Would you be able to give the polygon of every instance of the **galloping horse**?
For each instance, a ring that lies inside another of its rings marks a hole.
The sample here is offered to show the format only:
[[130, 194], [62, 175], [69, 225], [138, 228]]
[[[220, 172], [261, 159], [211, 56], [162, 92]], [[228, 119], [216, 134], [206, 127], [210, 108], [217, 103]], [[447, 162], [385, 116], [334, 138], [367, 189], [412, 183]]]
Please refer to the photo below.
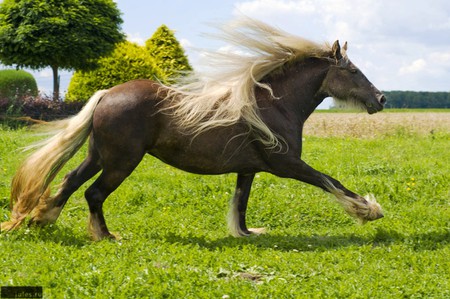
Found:
[[[386, 100], [384, 96], [346, 56], [347, 44], [341, 47], [337, 40], [333, 45], [320, 44], [295, 36], [252, 19], [240, 19], [222, 27], [222, 36], [227, 42], [244, 49], [244, 53], [209, 53], [209, 64], [213, 71], [188, 75], [178, 85], [170, 86], [148, 80], [135, 80], [95, 93], [77, 116], [50, 124], [55, 135], [37, 145], [38, 149], [25, 160], [13, 178], [11, 193], [12, 216], [10, 221], [1, 224], [2, 231], [16, 228], [28, 218], [30, 223], [44, 224], [56, 221], [68, 199], [82, 184], [101, 171], [100, 175], [84, 193], [90, 210], [89, 228], [94, 239], [113, 238], [106, 225], [102, 208], [104, 201], [133, 171], [146, 153], [180, 169], [197, 174], [214, 174], [237, 173], [237, 183], [229, 214], [229, 228], [234, 236], [244, 236], [261, 233], [264, 229], [249, 229], [246, 225], [246, 210], [252, 182], [257, 172], [268, 172], [280, 177], [291, 178], [319, 187], [335, 195], [347, 213], [363, 222], [383, 217], [381, 207], [373, 198], [360, 196], [347, 189], [337, 180], [312, 168], [301, 159], [303, 126], [308, 117], [326, 97], [359, 105], [371, 114], [381, 110]], [[67, 175], [56, 194], [50, 195], [50, 184], [68, 160], [80, 149], [89, 136], [89, 147], [87, 157], [78, 167]]]

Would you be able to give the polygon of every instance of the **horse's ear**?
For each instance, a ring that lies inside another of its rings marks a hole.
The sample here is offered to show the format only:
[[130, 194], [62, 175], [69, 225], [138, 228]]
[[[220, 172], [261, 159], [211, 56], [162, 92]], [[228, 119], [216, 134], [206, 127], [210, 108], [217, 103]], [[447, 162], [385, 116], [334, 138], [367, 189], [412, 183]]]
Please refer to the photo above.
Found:
[[333, 45], [332, 47], [332, 51], [333, 57], [337, 60], [338, 60], [342, 59], [341, 48], [339, 42], [339, 40], [336, 40]]
[[348, 56], [347, 55], [346, 53], [347, 53], [348, 46], [347, 41], [346, 41], [343, 46], [341, 51], [341, 55], [344, 57]]

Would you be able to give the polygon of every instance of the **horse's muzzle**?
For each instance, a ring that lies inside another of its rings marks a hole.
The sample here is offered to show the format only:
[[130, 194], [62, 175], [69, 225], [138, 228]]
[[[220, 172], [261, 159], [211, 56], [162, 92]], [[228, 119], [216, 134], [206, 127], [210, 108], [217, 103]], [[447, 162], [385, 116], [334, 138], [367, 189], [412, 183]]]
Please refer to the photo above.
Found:
[[369, 114], [373, 114], [383, 110], [384, 106], [384, 105], [386, 102], [386, 97], [382, 94], [380, 93], [376, 95], [375, 99], [372, 100], [365, 103], [367, 110], [367, 111]]

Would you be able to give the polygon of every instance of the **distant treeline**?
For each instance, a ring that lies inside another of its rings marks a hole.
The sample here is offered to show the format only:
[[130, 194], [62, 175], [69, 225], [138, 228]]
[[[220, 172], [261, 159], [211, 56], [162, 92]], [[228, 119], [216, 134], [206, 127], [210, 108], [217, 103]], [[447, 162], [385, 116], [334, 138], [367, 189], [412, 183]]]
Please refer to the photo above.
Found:
[[386, 108], [450, 108], [450, 92], [425, 92], [403, 91], [383, 91], [387, 99]]

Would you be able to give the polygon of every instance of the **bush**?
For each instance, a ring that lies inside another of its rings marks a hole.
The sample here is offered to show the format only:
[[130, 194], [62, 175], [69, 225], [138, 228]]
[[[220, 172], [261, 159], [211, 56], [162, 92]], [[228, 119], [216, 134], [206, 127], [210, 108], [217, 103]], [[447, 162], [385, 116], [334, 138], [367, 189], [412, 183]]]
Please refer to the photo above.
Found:
[[37, 123], [41, 121], [50, 121], [58, 119], [62, 119], [78, 113], [81, 109], [84, 103], [78, 102], [55, 102], [51, 97], [41, 96], [35, 97], [27, 96], [25, 97], [17, 98], [12, 102], [6, 99], [0, 99], [0, 127], [5, 126], [13, 128], [24, 126], [22, 125]]
[[46, 97], [27, 97], [18, 101], [20, 105], [18, 108], [21, 115], [29, 117], [33, 119], [48, 121], [65, 118], [77, 114], [81, 109], [84, 103], [74, 102], [60, 102], [62, 101], [55, 102], [52, 98]]
[[2, 101], [9, 100], [13, 100], [24, 97], [29, 96], [37, 96], [38, 92], [37, 83], [32, 74], [22, 70], [17, 70], [9, 69], [7, 70], [0, 70], [0, 98]]
[[119, 44], [111, 55], [103, 58], [98, 61], [98, 68], [92, 71], [85, 72], [77, 71], [72, 78], [68, 88], [68, 92], [66, 95], [66, 101], [87, 101], [97, 90], [107, 89], [119, 84], [135, 79], [155, 79], [164, 80], [163, 75], [156, 66], [153, 59], [145, 48], [133, 43], [127, 41]]

